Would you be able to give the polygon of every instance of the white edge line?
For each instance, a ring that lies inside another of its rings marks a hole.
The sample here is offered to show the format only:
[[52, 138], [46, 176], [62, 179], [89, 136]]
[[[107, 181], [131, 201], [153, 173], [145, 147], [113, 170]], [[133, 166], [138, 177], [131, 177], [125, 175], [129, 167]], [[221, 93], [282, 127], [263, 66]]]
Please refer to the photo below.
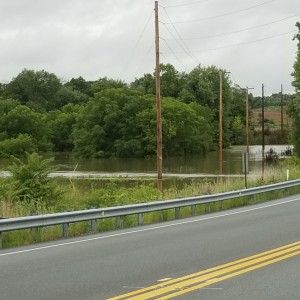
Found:
[[79, 240], [62, 243], [57, 244], [53, 245], [39, 247], [23, 250], [11, 252], [0, 254], [0, 257], [5, 256], [25, 253], [30, 252], [58, 247], [76, 244], [97, 240], [121, 236], [125, 235], [132, 234], [159, 229], [187, 224], [209, 220], [224, 217], [240, 214], [271, 207], [285, 204], [293, 202], [300, 200], [300, 198], [296, 198], [298, 199], [294, 199], [278, 203], [275, 203], [258, 207], [248, 209], [240, 211], [223, 214], [215, 216], [210, 216], [199, 219], [183, 221], [171, 224], [167, 224], [135, 230], [127, 232], [117, 233], [107, 235], [98, 237], [90, 238]]

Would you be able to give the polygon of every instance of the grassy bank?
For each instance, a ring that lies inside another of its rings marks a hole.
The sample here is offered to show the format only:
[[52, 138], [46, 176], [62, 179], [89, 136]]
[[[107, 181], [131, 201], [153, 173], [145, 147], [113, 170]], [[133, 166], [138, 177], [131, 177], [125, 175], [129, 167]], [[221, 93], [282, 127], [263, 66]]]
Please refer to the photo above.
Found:
[[[234, 190], [243, 189], [245, 184], [243, 178], [217, 178], [213, 180], [191, 180], [187, 182], [179, 178], [173, 181], [173, 185], [165, 189], [163, 193], [158, 192], [154, 181], [141, 179], [136, 181], [125, 179], [74, 179], [52, 179], [48, 184], [57, 192], [54, 200], [38, 201], [32, 197], [20, 198], [20, 194], [16, 193], [14, 180], [9, 178], [2, 178], [0, 182], [1, 195], [0, 202], [0, 216], [7, 218], [40, 214], [46, 214], [65, 211], [72, 211], [84, 209], [122, 205], [161, 200], [165, 200], [183, 197], [212, 194]], [[9, 247], [56, 239], [61, 237], [62, 233], [61, 225], [45, 228], [3, 233], [3, 247]], [[293, 158], [284, 161], [278, 166], [268, 169], [263, 178], [258, 175], [248, 176], [248, 187], [259, 186], [286, 180], [286, 170], [289, 169], [290, 179], [300, 178], [299, 161]], [[217, 203], [197, 205], [195, 213], [198, 215], [266, 201], [286, 195], [285, 191], [261, 195], [257, 195], [255, 201], [250, 197], [223, 201], [222, 203]], [[144, 215], [144, 223], [147, 224], [175, 219], [175, 210], [151, 213]], [[91, 229], [89, 221], [70, 225], [69, 236], [76, 236], [88, 233]], [[115, 219], [97, 220], [97, 231], [101, 232], [115, 229], [116, 225]], [[137, 225], [136, 216], [121, 217], [121, 227], [129, 227]], [[191, 208], [185, 208], [180, 211], [181, 217], [191, 216]], [[300, 189], [292, 189], [288, 193], [297, 193]]]

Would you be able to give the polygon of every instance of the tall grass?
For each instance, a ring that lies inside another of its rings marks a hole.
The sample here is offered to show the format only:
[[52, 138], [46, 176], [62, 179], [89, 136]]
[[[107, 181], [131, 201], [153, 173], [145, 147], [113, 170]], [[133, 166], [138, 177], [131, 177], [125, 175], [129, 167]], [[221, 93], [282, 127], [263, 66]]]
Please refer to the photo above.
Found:
[[[100, 180], [102, 188], [96, 187], [94, 179], [90, 181], [89, 187], [82, 188], [82, 179], [74, 179], [69, 181], [65, 179], [53, 179], [52, 184], [61, 191], [60, 196], [53, 202], [38, 202], [34, 200], [22, 201], [15, 195], [12, 182], [3, 177], [0, 181], [0, 217], [7, 218], [40, 214], [104, 207], [178, 198], [199, 195], [215, 194], [233, 190], [243, 189], [245, 185], [244, 178], [218, 178], [214, 180], [194, 180], [188, 183], [173, 186], [165, 189], [162, 194], [158, 191], [154, 182], [142, 180], [134, 183], [131, 180], [129, 188], [125, 186], [125, 178], [120, 185], [120, 180]], [[9, 247], [56, 239], [62, 236], [62, 226], [52, 226], [47, 228], [23, 230], [3, 234], [3, 247]], [[286, 170], [289, 169], [289, 179], [295, 179], [300, 177], [299, 160], [293, 158], [285, 161], [276, 167], [269, 167], [263, 177], [257, 174], [248, 176], [248, 187], [259, 186], [286, 180]], [[257, 195], [255, 199], [251, 197], [245, 197], [216, 203], [197, 205], [194, 212], [197, 215], [257, 203], [286, 195], [285, 190], [266, 195]], [[166, 210], [168, 211], [148, 213], [143, 216], [143, 222], [147, 224], [169, 220], [176, 218], [175, 210]], [[91, 226], [89, 222], [71, 224], [69, 231], [69, 236], [77, 236], [91, 232]], [[103, 231], [116, 229], [116, 219], [111, 219], [97, 220], [96, 231]], [[120, 227], [126, 227], [136, 226], [138, 222], [136, 216], [128, 216], [120, 218]], [[186, 217], [192, 214], [191, 207], [180, 209], [180, 217]], [[291, 189], [292, 194], [299, 192], [299, 188]]]

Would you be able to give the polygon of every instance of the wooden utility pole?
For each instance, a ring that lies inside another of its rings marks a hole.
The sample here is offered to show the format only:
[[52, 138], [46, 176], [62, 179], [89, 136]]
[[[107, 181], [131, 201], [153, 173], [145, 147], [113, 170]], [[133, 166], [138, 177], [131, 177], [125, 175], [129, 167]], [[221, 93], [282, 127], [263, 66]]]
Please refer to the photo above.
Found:
[[281, 134], [283, 137], [283, 86], [281, 83]]
[[265, 153], [265, 142], [264, 125], [264, 120], [265, 122], [264, 117], [264, 84], [262, 84], [262, 176], [264, 176], [264, 161], [265, 157], [264, 159]]
[[246, 152], [247, 152], [249, 156], [249, 98], [248, 94], [249, 89], [255, 89], [253, 88], [246, 87], [246, 150], [247, 148]]
[[223, 73], [220, 69], [219, 72], [219, 77], [220, 85], [219, 90], [220, 88], [219, 95], [219, 175], [222, 175], [223, 161], [223, 128], [222, 130], [223, 124], [222, 116], [223, 114], [223, 107], [222, 98], [223, 94], [222, 91], [223, 87], [222, 86], [222, 81]]
[[161, 113], [161, 109], [160, 86], [160, 65], [159, 60], [160, 62], [159, 55], [159, 33], [158, 10], [158, 1], [155, 1], [155, 35], [156, 57], [156, 100], [157, 122], [157, 184], [158, 188], [162, 193], [162, 130]]

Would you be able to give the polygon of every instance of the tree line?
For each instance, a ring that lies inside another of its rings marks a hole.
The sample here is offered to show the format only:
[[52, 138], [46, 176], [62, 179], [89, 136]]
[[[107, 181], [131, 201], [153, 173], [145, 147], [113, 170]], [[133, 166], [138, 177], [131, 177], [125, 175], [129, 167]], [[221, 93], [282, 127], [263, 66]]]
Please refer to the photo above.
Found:
[[[105, 77], [95, 81], [88, 81], [81, 77], [74, 78], [64, 83], [55, 74], [42, 70], [38, 71], [25, 69], [7, 84], [0, 84], [0, 156], [21, 155], [27, 152], [71, 151], [81, 157], [144, 157], [156, 155], [156, 119], [155, 96], [155, 75], [147, 74], [129, 83]], [[245, 91], [230, 81], [225, 71], [213, 66], [206, 67], [198, 66], [189, 73], [179, 72], [170, 64], [161, 64], [162, 125], [163, 129], [163, 152], [164, 156], [195, 154], [203, 154], [218, 148], [219, 128], [219, 77], [221, 71], [223, 83], [223, 139], [224, 147], [234, 144], [245, 144]], [[258, 100], [250, 94], [250, 103], [254, 108]]]

